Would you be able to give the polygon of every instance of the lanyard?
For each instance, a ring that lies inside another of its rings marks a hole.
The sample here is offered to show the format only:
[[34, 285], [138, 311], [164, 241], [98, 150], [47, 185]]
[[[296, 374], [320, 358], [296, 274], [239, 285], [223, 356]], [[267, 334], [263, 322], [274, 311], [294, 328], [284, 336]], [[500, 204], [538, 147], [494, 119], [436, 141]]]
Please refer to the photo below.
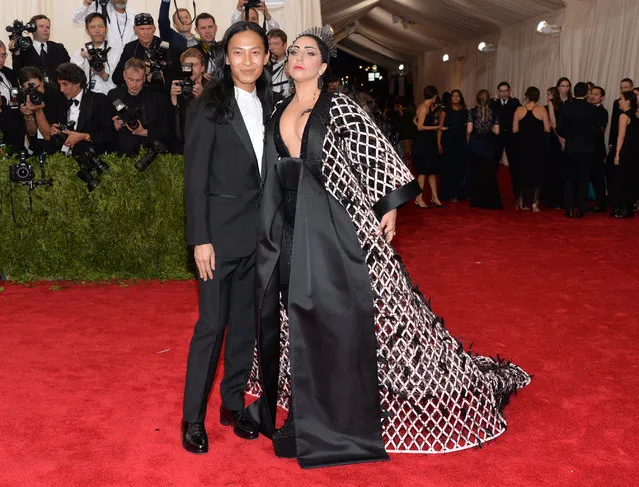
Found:
[[121, 29], [120, 24], [118, 19], [119, 19], [118, 13], [116, 11], [116, 25], [117, 25], [121, 40], [123, 43], [123, 38], [126, 33], [126, 29], [128, 21], [128, 16], [125, 8], [124, 16], [125, 14], [125, 20], [123, 29]]

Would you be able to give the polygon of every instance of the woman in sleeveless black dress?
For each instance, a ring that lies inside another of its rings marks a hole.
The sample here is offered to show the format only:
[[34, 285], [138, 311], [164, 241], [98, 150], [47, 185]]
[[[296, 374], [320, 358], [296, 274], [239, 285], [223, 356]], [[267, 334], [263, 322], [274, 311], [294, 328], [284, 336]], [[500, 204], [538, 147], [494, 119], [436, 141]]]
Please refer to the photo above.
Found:
[[619, 117], [619, 128], [616, 153], [612, 170], [613, 190], [613, 211], [610, 216], [620, 218], [626, 218], [634, 216], [634, 204], [639, 196], [637, 188], [639, 183], [639, 114], [637, 96], [633, 91], [622, 93], [618, 103], [623, 113]]
[[540, 95], [539, 89], [535, 87], [529, 87], [526, 91], [525, 95], [527, 102], [524, 106], [518, 107], [515, 113], [513, 123], [513, 133], [517, 134], [516, 142], [518, 146], [519, 160], [519, 175], [520, 181], [517, 207], [523, 209], [531, 207], [533, 212], [539, 212], [540, 189], [543, 179], [544, 164], [548, 156], [548, 150], [547, 135], [550, 131], [550, 123], [547, 111], [542, 107], [537, 105]]
[[440, 112], [439, 119], [440, 125], [448, 130], [438, 132], [438, 145], [441, 161], [440, 186], [440, 199], [455, 201], [466, 196], [465, 180], [468, 168], [468, 146], [466, 138], [466, 125], [468, 117], [468, 112], [461, 90], [452, 90], [450, 105]]

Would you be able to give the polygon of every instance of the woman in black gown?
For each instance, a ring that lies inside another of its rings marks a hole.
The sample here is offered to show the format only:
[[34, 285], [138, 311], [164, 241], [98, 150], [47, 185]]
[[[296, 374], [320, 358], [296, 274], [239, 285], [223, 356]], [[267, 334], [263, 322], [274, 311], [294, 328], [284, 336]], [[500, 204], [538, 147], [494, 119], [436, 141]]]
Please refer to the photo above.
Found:
[[447, 129], [438, 131], [438, 150], [441, 160], [440, 189], [440, 199], [456, 201], [466, 196], [466, 189], [464, 185], [468, 168], [468, 146], [466, 138], [466, 125], [468, 118], [468, 111], [461, 91], [456, 89], [451, 92], [450, 103], [439, 113], [439, 125]]
[[613, 191], [613, 211], [611, 216], [618, 218], [628, 218], [634, 216], [634, 204], [638, 197], [639, 173], [639, 112], [637, 96], [633, 91], [623, 92], [618, 102], [622, 113], [619, 118], [619, 127], [614, 164], [612, 169]]
[[552, 86], [546, 91], [547, 99], [547, 103], [546, 108], [550, 122], [551, 130], [549, 138], [549, 144], [548, 155], [544, 167], [544, 179], [541, 191], [541, 198], [544, 205], [551, 208], [556, 209], [561, 208], [563, 199], [563, 185], [562, 160], [563, 156], [562, 147], [559, 137], [555, 131], [557, 126], [557, 121], [562, 104], [557, 86]]
[[499, 160], [498, 150], [496, 137], [499, 133], [499, 121], [497, 116], [491, 109], [489, 105], [489, 92], [481, 89], [476, 96], [477, 106], [469, 112], [467, 123], [467, 137], [469, 145], [471, 164], [469, 175], [469, 193], [471, 207], [487, 209], [503, 209], [503, 206], [499, 189], [497, 175]]
[[[418, 184], [373, 120], [349, 97], [323, 91], [323, 74], [328, 66], [332, 32], [327, 28], [310, 30], [293, 41], [287, 60], [290, 76], [296, 85], [292, 96], [279, 103], [267, 127], [261, 219], [256, 256], [258, 324], [258, 356], [249, 383], [249, 392], [260, 397], [248, 411], [272, 440], [277, 456], [296, 457], [302, 468], [385, 460], [388, 452], [443, 453], [475, 447], [502, 434], [507, 427], [501, 412], [513, 391], [529, 383], [530, 377], [514, 364], [466, 352], [460, 342], [452, 337], [422, 295], [415, 289], [392, 244], [398, 207], [421, 192]], [[277, 404], [290, 411], [283, 427], [275, 430]]]
[[517, 108], [513, 121], [513, 133], [518, 134], [516, 139], [520, 156], [518, 164], [520, 181], [517, 208], [525, 209], [531, 207], [533, 212], [539, 212], [540, 189], [543, 179], [543, 173], [544, 165], [548, 155], [547, 135], [550, 131], [550, 123], [548, 113], [545, 108], [537, 105], [540, 95], [539, 89], [535, 87], [530, 87], [525, 91], [526, 104]]
[[415, 203], [422, 208], [443, 207], [439, 198], [437, 186], [437, 175], [439, 171], [437, 143], [437, 134], [440, 129], [440, 125], [436, 108], [436, 102], [438, 91], [435, 86], [427, 86], [424, 90], [424, 101], [418, 108], [414, 122], [417, 129], [417, 133], [413, 148], [413, 162], [420, 186], [424, 190], [426, 180], [428, 180], [431, 193], [430, 206], [424, 202], [423, 193], [417, 197]]

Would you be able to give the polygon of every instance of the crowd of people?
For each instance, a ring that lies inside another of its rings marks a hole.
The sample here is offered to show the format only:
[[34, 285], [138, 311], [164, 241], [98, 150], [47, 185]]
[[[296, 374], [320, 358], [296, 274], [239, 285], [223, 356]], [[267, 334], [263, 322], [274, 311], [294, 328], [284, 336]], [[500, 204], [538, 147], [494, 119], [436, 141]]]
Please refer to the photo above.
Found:
[[[171, 0], [160, 0], [157, 18], [149, 13], [137, 13], [127, 0], [86, 0], [71, 13], [73, 22], [85, 25], [87, 42], [73, 51], [51, 39], [51, 20], [40, 13], [20, 25], [15, 25], [7, 43], [0, 40], [0, 130], [3, 144], [15, 154], [26, 150], [33, 154], [63, 152], [78, 157], [90, 150], [99, 155], [107, 151], [136, 156], [144, 146], [179, 154], [183, 152], [185, 119], [188, 106], [201, 95], [212, 78], [219, 52], [216, 20], [210, 13], [204, 12], [193, 18], [189, 10], [180, 8], [170, 17]], [[255, 2], [247, 8], [247, 0], [238, 0], [231, 21], [236, 22], [246, 18], [267, 28], [270, 47], [269, 69], [273, 72], [273, 92], [287, 95], [290, 88], [284, 66], [287, 37], [269, 12], [265, 2]], [[11, 69], [6, 63], [9, 53], [13, 59]]]
[[[565, 209], [565, 217], [583, 218], [587, 211], [606, 212], [617, 218], [631, 218], [637, 209], [639, 194], [639, 112], [636, 104], [639, 91], [629, 77], [620, 81], [620, 96], [616, 99], [611, 117], [602, 103], [606, 94], [605, 89], [590, 82], [578, 82], [573, 88], [569, 78], [561, 77], [556, 85], [547, 89], [545, 106], [541, 104], [541, 91], [532, 85], [525, 91], [523, 103], [513, 97], [510, 84], [505, 81], [498, 84], [496, 97], [491, 98], [487, 89], [477, 92], [475, 108], [468, 107], [460, 90], [456, 89], [439, 97], [435, 85], [424, 88], [424, 100], [414, 114], [407, 110], [405, 118], [412, 119], [416, 132], [413, 142], [404, 146], [412, 156], [413, 166], [424, 192], [416, 198], [415, 204], [422, 208], [445, 208], [444, 202], [455, 202], [459, 199], [469, 199], [472, 207], [491, 209], [503, 208], [497, 176], [500, 161], [508, 165], [517, 209], [539, 212], [542, 206]], [[596, 203], [588, 208], [589, 194]], [[609, 125], [608, 143], [604, 133]]]

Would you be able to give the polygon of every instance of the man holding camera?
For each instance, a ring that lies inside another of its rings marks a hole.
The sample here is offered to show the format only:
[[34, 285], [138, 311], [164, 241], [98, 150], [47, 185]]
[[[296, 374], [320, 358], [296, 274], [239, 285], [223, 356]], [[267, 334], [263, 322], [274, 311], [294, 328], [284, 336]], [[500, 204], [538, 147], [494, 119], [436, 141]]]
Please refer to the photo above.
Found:
[[56, 69], [61, 64], [70, 60], [69, 56], [67, 51], [63, 44], [57, 43], [49, 40], [51, 25], [50, 20], [44, 15], [36, 15], [30, 19], [29, 24], [34, 24], [36, 28], [32, 34], [33, 40], [27, 49], [21, 49], [16, 45], [15, 32], [12, 37], [9, 47], [13, 54], [13, 69], [18, 72], [22, 67], [31, 66], [38, 67], [43, 74], [45, 82], [56, 82]]
[[146, 67], [145, 81], [148, 85], [152, 85], [161, 92], [165, 85], [170, 81], [169, 64], [170, 53], [168, 45], [155, 35], [156, 29], [152, 16], [147, 13], [141, 13], [136, 15], [135, 20], [135, 29], [138, 39], [131, 42], [125, 46], [119, 62], [113, 74], [112, 79], [116, 85], [121, 85], [125, 82], [123, 74], [125, 68], [125, 64], [132, 58], [140, 59], [145, 63]]
[[205, 71], [205, 61], [201, 51], [195, 48], [189, 48], [180, 56], [180, 62], [182, 67], [183, 79], [177, 79], [172, 82], [171, 93], [171, 102], [175, 110], [175, 133], [176, 137], [174, 146], [172, 152], [177, 153], [183, 153], [184, 135], [184, 129], [186, 118], [187, 109], [193, 100], [201, 95], [204, 88], [209, 83], [209, 78]]
[[274, 29], [267, 33], [269, 43], [270, 61], [270, 65], [272, 76], [271, 81], [274, 93], [278, 93], [284, 97], [290, 95], [290, 86], [286, 68], [287, 34], [280, 29]]
[[131, 58], [125, 63], [123, 74], [125, 85], [113, 89], [108, 95], [109, 101], [113, 107], [111, 111], [113, 124], [116, 131], [115, 138], [115, 150], [120, 153], [135, 156], [143, 145], [157, 141], [167, 141], [171, 134], [171, 123], [169, 117], [170, 109], [165, 95], [149, 89], [145, 84], [147, 66], [141, 59]]
[[264, 15], [264, 23], [263, 27], [267, 32], [271, 30], [280, 28], [279, 23], [274, 19], [271, 16], [266, 5], [265, 1], [255, 0], [238, 0], [237, 8], [233, 13], [231, 19], [231, 24], [244, 20], [255, 23], [259, 25], [259, 11]]
[[121, 52], [108, 46], [107, 36], [108, 30], [105, 17], [99, 13], [91, 13], [86, 18], [86, 31], [92, 41], [88, 43], [84, 47], [75, 52], [71, 58], [71, 62], [77, 65], [83, 70], [88, 81], [88, 89], [97, 93], [101, 93], [105, 95], [116, 86], [110, 75], [118, 64]]
[[83, 70], [78, 66], [70, 62], [61, 64], [56, 71], [60, 90], [67, 102], [64, 117], [52, 125], [51, 130], [52, 143], [64, 153], [75, 153], [85, 151], [91, 143], [96, 153], [103, 153], [109, 150], [113, 135], [113, 125], [111, 121], [109, 103], [105, 95], [87, 90], [87, 79]]
[[74, 10], [73, 19], [75, 23], [82, 24], [86, 22], [86, 17], [92, 13], [100, 13], [105, 17], [108, 30], [108, 43], [111, 48], [121, 52], [126, 44], [137, 38], [134, 28], [134, 19], [136, 14], [135, 10], [127, 9], [127, 0], [84, 0], [83, 4]]
[[204, 64], [206, 68], [206, 72], [210, 74], [215, 70], [215, 62], [216, 52], [219, 47], [216, 41], [217, 26], [214, 17], [208, 13], [201, 13], [196, 17], [195, 24], [195, 28], [199, 38], [197, 47], [204, 56]]
[[51, 144], [51, 125], [60, 121], [65, 115], [65, 106], [64, 99], [55, 84], [45, 83], [42, 72], [36, 67], [28, 66], [21, 69], [18, 76], [18, 80], [22, 90], [20, 108], [23, 116], [30, 149], [37, 153], [45, 152], [51, 154], [57, 152], [56, 147]]
[[169, 42], [171, 48], [180, 52], [188, 48], [197, 46], [197, 40], [191, 30], [193, 22], [190, 12], [186, 9], [180, 8], [175, 11], [172, 18], [174, 30], [172, 29], [169, 20], [170, 4], [171, 0], [161, 0], [158, 21], [160, 32], [160, 38], [164, 41]]
[[6, 60], [8, 55], [6, 47], [4, 43], [0, 40], [0, 132], [2, 132], [2, 143], [9, 147], [13, 152], [19, 152], [24, 149], [25, 130], [22, 115], [19, 109], [19, 90], [17, 78], [13, 70], [5, 66]]

